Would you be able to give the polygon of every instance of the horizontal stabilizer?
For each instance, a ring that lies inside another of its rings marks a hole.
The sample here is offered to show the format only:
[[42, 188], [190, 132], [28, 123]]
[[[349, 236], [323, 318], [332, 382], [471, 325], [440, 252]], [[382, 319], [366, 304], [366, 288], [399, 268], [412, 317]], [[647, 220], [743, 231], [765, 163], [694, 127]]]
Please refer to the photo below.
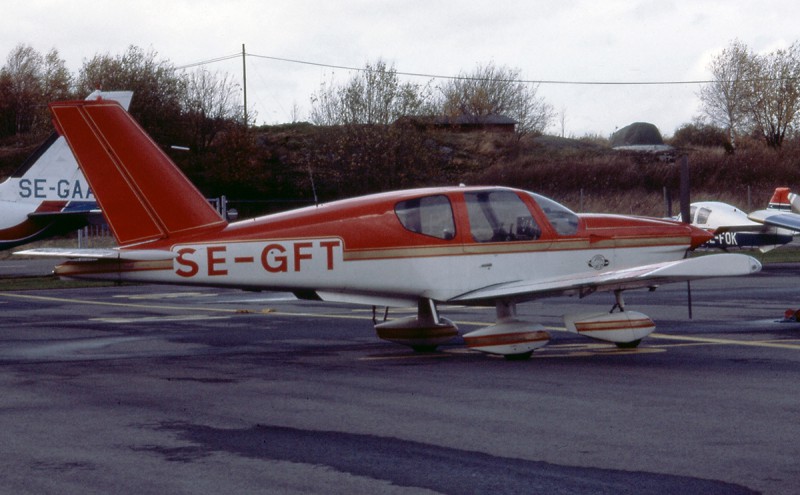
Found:
[[76, 217], [101, 216], [102, 212], [98, 209], [84, 210], [79, 210], [65, 210], [53, 212], [52, 211], [32, 212], [27, 215], [28, 218], [42, 220], [56, 220], [71, 217]]
[[776, 213], [776, 211], [767, 209], [768, 210], [760, 210], [752, 212], [748, 216], [751, 220], [769, 225], [775, 226], [797, 231], [800, 231], [800, 214], [788, 212], [780, 213]]
[[173, 259], [178, 255], [174, 252], [162, 250], [122, 250], [106, 248], [107, 249], [80, 249], [58, 248], [39, 248], [15, 252], [14, 255], [66, 258], [101, 259], [115, 259], [137, 261], [152, 261]]

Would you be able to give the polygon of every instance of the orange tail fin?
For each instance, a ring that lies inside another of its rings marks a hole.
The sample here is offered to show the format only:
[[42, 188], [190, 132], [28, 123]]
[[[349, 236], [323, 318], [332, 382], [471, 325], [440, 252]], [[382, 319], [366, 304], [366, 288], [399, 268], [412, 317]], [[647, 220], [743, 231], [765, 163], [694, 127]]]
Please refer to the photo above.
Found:
[[66, 139], [92, 190], [119, 244], [123, 246], [172, 237], [180, 237], [223, 228], [227, 223], [170, 159], [121, 106], [115, 101], [102, 100], [98, 101], [79, 101], [54, 103], [50, 105], [57, 131]]

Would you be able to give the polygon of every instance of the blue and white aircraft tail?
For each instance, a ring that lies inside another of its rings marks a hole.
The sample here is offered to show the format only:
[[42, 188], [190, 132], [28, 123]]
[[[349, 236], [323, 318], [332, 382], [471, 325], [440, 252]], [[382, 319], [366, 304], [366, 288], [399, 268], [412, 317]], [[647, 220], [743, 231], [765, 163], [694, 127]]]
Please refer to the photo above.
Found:
[[[66, 233], [81, 228], [89, 223], [103, 221], [93, 193], [65, 140], [54, 132], [13, 174], [0, 184], [0, 250], [7, 249], [43, 238]], [[106, 99], [118, 101], [124, 108], [128, 108], [133, 95], [131, 91], [102, 92], [98, 90], [88, 96], [86, 100]]]

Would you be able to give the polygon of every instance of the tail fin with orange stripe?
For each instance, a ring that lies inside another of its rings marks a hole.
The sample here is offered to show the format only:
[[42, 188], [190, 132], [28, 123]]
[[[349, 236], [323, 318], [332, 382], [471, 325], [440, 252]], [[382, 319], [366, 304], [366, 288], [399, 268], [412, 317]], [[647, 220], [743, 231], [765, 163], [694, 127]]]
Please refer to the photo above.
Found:
[[54, 103], [50, 106], [57, 132], [64, 136], [81, 168], [119, 244], [124, 247], [162, 239], [174, 239], [209, 231], [221, 230], [227, 223], [170, 159], [121, 106], [114, 101], [102, 100], [98, 101], [78, 101]]

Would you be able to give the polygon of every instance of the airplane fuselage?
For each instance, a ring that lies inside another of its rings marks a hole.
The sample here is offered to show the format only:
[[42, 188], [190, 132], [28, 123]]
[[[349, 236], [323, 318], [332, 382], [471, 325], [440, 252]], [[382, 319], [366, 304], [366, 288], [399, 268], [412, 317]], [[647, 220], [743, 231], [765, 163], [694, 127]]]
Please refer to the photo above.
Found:
[[[444, 302], [480, 287], [513, 280], [544, 280], [569, 274], [579, 275], [681, 259], [687, 248], [711, 237], [678, 222], [610, 215], [574, 215], [571, 226], [557, 228], [553, 225], [572, 213], [566, 209], [549, 216], [538, 203], [536, 195], [503, 188], [440, 188], [381, 194], [322, 205], [230, 224], [224, 230], [201, 234], [188, 241], [166, 245], [157, 240], [135, 248], [171, 251], [175, 258], [150, 261], [103, 260], [90, 262], [70, 262], [56, 269], [59, 275], [151, 282], [298, 291], [314, 288], [315, 293], [334, 293], [344, 300], [348, 295], [413, 302], [422, 297]], [[431, 222], [443, 222], [428, 232], [415, 232], [416, 226], [403, 225], [402, 216], [409, 212], [398, 207], [428, 201], [440, 203], [441, 210]], [[491, 227], [492, 207], [499, 211], [516, 202], [511, 224]], [[477, 205], [479, 196], [494, 193], [499, 200]]]
[[739, 248], [743, 249], [754, 248], [766, 250], [789, 243], [793, 240], [794, 231], [770, 226], [750, 220], [745, 212], [731, 205], [715, 201], [691, 203], [691, 224], [714, 233], [714, 237], [703, 247], [724, 249], [725, 250]]

